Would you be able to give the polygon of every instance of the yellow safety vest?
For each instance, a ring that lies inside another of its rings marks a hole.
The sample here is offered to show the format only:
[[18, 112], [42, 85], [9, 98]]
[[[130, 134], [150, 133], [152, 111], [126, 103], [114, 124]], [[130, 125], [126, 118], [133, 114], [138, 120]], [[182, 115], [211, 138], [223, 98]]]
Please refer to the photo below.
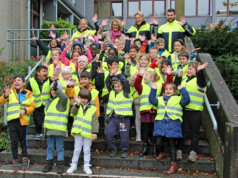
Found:
[[101, 96], [103, 97], [109, 94], [109, 92], [106, 86], [106, 80], [109, 74], [109, 71], [104, 71], [104, 89], [103, 87]]
[[177, 67], [179, 64], [179, 59], [177, 59], [179, 58], [175, 59], [173, 52], [171, 55], [171, 64], [174, 71], [177, 71]]
[[141, 33], [139, 32], [145, 32], [149, 31], [150, 33], [150, 25], [147, 23], [143, 25], [138, 29], [137, 28], [135, 25], [131, 26], [127, 32], [125, 32], [131, 34], [131, 38], [132, 37], [138, 38]]
[[[143, 82], [142, 83], [142, 92], [140, 98], [140, 111], [143, 111], [152, 109], [152, 108], [156, 110], [157, 108], [157, 106], [152, 105], [149, 101], [149, 97], [151, 90], [150, 86], [149, 86]], [[157, 88], [156, 97], [158, 98], [161, 92], [162, 87], [162, 83], [160, 82], [156, 82]]]
[[[54, 68], [53, 64], [50, 64], [48, 67], [48, 77], [53, 77], [54, 72]], [[61, 61], [61, 67], [64, 67], [65, 66]]]
[[87, 29], [82, 32], [78, 31], [73, 34], [71, 40], [72, 42], [74, 39], [75, 38], [81, 37], [82, 34], [84, 36], [82, 37], [91, 36], [95, 35], [96, 31], [97, 30], [93, 30]]
[[180, 120], [181, 122], [183, 121], [182, 118], [183, 113], [182, 110], [182, 106], [180, 105], [181, 97], [182, 96], [171, 96], [168, 101], [166, 106], [163, 97], [163, 96], [160, 96], [158, 99], [158, 106], [157, 115], [155, 119], [156, 120], [163, 120], [166, 112], [170, 119], [175, 120]]
[[196, 77], [192, 79], [188, 82], [186, 82], [186, 79], [183, 80], [181, 85], [186, 88], [187, 91], [189, 95], [190, 99], [190, 103], [186, 106], [184, 107], [187, 108], [195, 110], [202, 111], [203, 111], [204, 98], [205, 92], [204, 93], [199, 91], [197, 88], [197, 77]]
[[50, 49], [47, 54], [46, 59], [51, 59], [52, 53], [52, 51]]
[[157, 66], [155, 69], [154, 69], [157, 74], [158, 74], [160, 78], [158, 82], [165, 83], [165, 81], [162, 76], [161, 71]]
[[84, 137], [91, 139], [92, 137], [92, 125], [93, 115], [94, 115], [96, 111], [96, 107], [92, 105], [87, 109], [85, 114], [84, 115], [83, 108], [80, 104], [80, 106], [78, 112], [74, 120], [71, 132], [71, 135], [79, 134]]
[[44, 128], [52, 130], [65, 131], [66, 133], [67, 129], [68, 116], [69, 110], [69, 100], [68, 98], [67, 106], [66, 110], [62, 112], [58, 111], [56, 107], [60, 99], [61, 98], [57, 97], [51, 102], [46, 112], [44, 124]]
[[[21, 103], [19, 103], [19, 101], [13, 89], [11, 89], [11, 94], [10, 92], [9, 99], [7, 105], [7, 120], [8, 122], [15, 119], [19, 119], [20, 117], [20, 111], [31, 104], [34, 100], [34, 97], [31, 97], [25, 100]], [[29, 122], [29, 116], [26, 114], [24, 114], [23, 117], [27, 122], [28, 124]]]
[[163, 57], [167, 58], [172, 54], [168, 51], [166, 50], [160, 55], [158, 54], [157, 58], [158, 56], [158, 58], [162, 56], [165, 56]]
[[45, 105], [46, 99], [47, 101], [50, 97], [50, 80], [48, 79], [44, 82], [42, 87], [42, 91], [40, 91], [38, 84], [35, 78], [34, 77], [30, 79], [30, 83], [35, 101], [36, 108], [41, 107], [39, 106]]
[[112, 112], [113, 112], [114, 110], [117, 115], [126, 116], [131, 116], [133, 115], [132, 108], [132, 103], [133, 101], [131, 97], [128, 98], [124, 97], [123, 90], [119, 93], [118, 92], [117, 96], [114, 90], [112, 90], [109, 95], [109, 100], [107, 106], [106, 114], [108, 115]]

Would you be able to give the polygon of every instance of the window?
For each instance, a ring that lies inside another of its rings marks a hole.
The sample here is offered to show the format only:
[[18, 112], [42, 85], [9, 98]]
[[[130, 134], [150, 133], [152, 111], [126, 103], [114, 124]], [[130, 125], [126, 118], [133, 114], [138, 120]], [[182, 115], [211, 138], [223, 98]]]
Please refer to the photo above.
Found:
[[31, 3], [31, 28], [40, 28], [40, 0], [32, 0]]
[[143, 12], [145, 16], [145, 17], [156, 16], [163, 16], [165, 15], [166, 1], [167, 0], [128, 0], [128, 15], [129, 17], [133, 17], [135, 12], [137, 12], [139, 10]]
[[185, 16], [195, 16], [196, 14], [196, 0], [185, 0]]
[[121, 0], [94, 0], [94, 12], [97, 13], [100, 18], [119, 17], [122, 17], [123, 15], [123, 1]]

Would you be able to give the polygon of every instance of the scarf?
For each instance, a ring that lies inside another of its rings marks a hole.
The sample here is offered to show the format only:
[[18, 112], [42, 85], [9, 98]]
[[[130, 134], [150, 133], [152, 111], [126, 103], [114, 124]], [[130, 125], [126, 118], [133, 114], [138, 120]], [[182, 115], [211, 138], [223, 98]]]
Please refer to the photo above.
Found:
[[113, 32], [115, 31], [110, 31], [110, 37], [113, 42], [115, 39], [120, 37], [121, 35], [121, 31]]

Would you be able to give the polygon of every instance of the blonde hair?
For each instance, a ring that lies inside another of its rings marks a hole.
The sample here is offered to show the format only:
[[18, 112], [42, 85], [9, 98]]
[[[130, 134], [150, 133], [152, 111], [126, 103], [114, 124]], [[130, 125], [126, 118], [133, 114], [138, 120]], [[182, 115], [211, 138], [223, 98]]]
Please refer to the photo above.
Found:
[[142, 17], [144, 20], [145, 18], [144, 13], [142, 11], [138, 11], [134, 14], [134, 18], [138, 15]]
[[152, 76], [154, 80], [153, 81], [153, 82], [157, 82], [160, 78], [160, 76], [154, 71], [146, 71], [146, 73], [147, 73], [151, 76]]
[[144, 58], [144, 55], [149, 62], [150, 62], [150, 59], [148, 54], [141, 54], [139, 57], [138, 61], [140, 61], [143, 56]]
[[113, 22], [117, 22], [117, 23], [119, 27], [119, 31], [122, 31], [123, 29], [123, 27], [121, 23], [121, 20], [115, 18], [115, 19], [112, 20], [110, 24], [110, 28], [112, 31]]
[[79, 26], [83, 21], [86, 22], [87, 26], [88, 24], [88, 23], [87, 19], [81, 19], [79, 22]]
[[198, 67], [198, 62], [196, 61], [190, 61], [188, 65], [190, 67], [191, 67], [195, 68], [196, 72]]

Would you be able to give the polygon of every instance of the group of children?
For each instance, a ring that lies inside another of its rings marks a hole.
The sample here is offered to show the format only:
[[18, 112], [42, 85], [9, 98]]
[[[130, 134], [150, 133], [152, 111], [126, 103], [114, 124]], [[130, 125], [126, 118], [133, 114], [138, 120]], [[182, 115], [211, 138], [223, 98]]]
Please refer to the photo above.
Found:
[[24, 77], [19, 75], [14, 77], [14, 82], [12, 87], [5, 86], [5, 93], [0, 99], [1, 104], [8, 103], [7, 116], [13, 158], [14, 172], [19, 170], [17, 146], [19, 140], [22, 148], [22, 170], [26, 171], [29, 164], [27, 153], [26, 128], [29, 122], [29, 114], [33, 113], [36, 135], [35, 139], [39, 140], [46, 137], [47, 145], [47, 157], [43, 172], [49, 172], [53, 165], [53, 152], [56, 145], [57, 157], [57, 173], [64, 173], [64, 137], [73, 136], [75, 141], [71, 166], [66, 173], [72, 173], [76, 171], [80, 153], [83, 147], [84, 157], [84, 173], [92, 174], [90, 167], [90, 150], [93, 140], [97, 139], [97, 134], [99, 130], [99, 117], [104, 118], [104, 131], [111, 157], [115, 157], [118, 153], [115, 144], [115, 135], [120, 134], [121, 158], [127, 158], [129, 146], [129, 136], [130, 128], [135, 124], [136, 132], [136, 141], [143, 141], [143, 146], [139, 156], [149, 155], [149, 145], [152, 145], [151, 155], [158, 160], [164, 159], [166, 150], [164, 145], [168, 142], [171, 155], [171, 162], [168, 174], [176, 172], [176, 160], [182, 160], [182, 153], [185, 141], [189, 134], [192, 138], [191, 149], [188, 160], [193, 161], [197, 160], [199, 133], [201, 123], [204, 98], [206, 90], [206, 82], [203, 70], [208, 64], [200, 64], [190, 56], [181, 39], [174, 41], [174, 51], [171, 55], [165, 48], [165, 40], [161, 38], [148, 41], [145, 49], [144, 43], [146, 39], [141, 37], [137, 39], [127, 39], [123, 41], [116, 39], [112, 41], [100, 41], [100, 36], [87, 36], [76, 37], [71, 41], [65, 38], [60, 46], [56, 38], [52, 38], [47, 48], [39, 39], [34, 38], [47, 54], [44, 64], [37, 67], [35, 76], [31, 78], [24, 90], [25, 82]]

